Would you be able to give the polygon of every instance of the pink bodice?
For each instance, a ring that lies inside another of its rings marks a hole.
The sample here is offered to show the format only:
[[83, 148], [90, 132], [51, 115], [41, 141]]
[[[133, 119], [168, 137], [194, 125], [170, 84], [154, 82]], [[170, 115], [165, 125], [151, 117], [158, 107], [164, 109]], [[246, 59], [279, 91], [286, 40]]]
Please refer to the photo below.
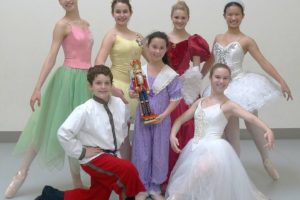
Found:
[[83, 29], [80, 27], [75, 25], [71, 25], [71, 30], [69, 34], [67, 35], [63, 41], [62, 45], [64, 52], [65, 57], [64, 64], [64, 65], [69, 67], [83, 69], [87, 69], [91, 67], [91, 54], [93, 42], [93, 40], [91, 32], [89, 29]]

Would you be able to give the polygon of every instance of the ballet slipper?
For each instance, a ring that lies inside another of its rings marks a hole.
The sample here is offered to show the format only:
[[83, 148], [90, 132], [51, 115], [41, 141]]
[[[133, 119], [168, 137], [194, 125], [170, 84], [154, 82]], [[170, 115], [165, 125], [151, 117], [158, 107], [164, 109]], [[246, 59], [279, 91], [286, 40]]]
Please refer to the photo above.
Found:
[[138, 195], [136, 195], [135, 199], [138, 200], [146, 200], [148, 198], [149, 194], [146, 192], [142, 192], [138, 193]]
[[165, 200], [165, 199], [161, 194], [157, 193], [151, 193], [150, 195], [153, 200]]
[[275, 181], [279, 179], [279, 174], [275, 167], [273, 163], [270, 159], [269, 160], [268, 158], [264, 160], [263, 163], [265, 169], [271, 178]]
[[27, 171], [19, 170], [21, 171], [18, 171], [16, 175], [13, 178], [11, 182], [7, 188], [5, 192], [5, 197], [8, 198], [13, 198], [18, 191], [20, 187], [21, 187], [25, 180], [27, 176]]

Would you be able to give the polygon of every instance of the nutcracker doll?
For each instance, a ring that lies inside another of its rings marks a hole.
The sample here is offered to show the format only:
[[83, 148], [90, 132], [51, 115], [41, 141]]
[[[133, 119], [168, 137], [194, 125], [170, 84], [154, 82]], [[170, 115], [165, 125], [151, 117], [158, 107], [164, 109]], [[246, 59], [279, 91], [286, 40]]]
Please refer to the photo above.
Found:
[[149, 102], [149, 88], [146, 76], [142, 73], [141, 65], [140, 61], [135, 59], [131, 63], [132, 71], [133, 75], [132, 78], [133, 87], [134, 91], [138, 93], [139, 97], [140, 104], [142, 117], [144, 121], [145, 124], [150, 124], [155, 122], [158, 115], [155, 115], [151, 110]]

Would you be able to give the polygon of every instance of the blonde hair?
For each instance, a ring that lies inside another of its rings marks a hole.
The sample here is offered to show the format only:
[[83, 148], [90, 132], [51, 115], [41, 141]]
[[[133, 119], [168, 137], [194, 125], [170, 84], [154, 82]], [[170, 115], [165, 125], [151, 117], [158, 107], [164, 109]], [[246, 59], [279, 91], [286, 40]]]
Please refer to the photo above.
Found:
[[189, 7], [187, 5], [184, 1], [180, 0], [178, 0], [177, 3], [172, 6], [171, 13], [171, 18], [175, 10], [181, 10], [186, 12], [189, 18], [190, 16]]

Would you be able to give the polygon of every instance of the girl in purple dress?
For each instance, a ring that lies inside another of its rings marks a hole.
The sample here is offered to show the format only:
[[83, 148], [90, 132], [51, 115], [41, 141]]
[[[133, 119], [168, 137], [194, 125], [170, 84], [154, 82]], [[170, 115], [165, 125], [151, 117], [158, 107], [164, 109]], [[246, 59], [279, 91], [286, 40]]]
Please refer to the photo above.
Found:
[[[150, 194], [152, 199], [159, 200], [164, 198], [160, 194], [160, 184], [166, 181], [168, 169], [169, 141], [171, 126], [170, 114], [175, 108], [181, 100], [181, 84], [179, 80], [178, 75], [168, 64], [167, 55], [168, 38], [166, 34], [162, 32], [154, 32], [148, 36], [148, 51], [149, 61], [146, 65], [142, 66], [142, 70], [147, 78], [150, 90], [149, 98], [151, 110], [156, 114], [159, 115], [156, 121], [152, 124], [145, 125], [141, 117], [141, 112], [140, 108], [137, 109], [136, 114], [134, 131], [132, 155], [132, 160], [139, 172], [141, 180], [142, 180], [148, 192], [145, 196], [145, 200], [148, 194]], [[132, 90], [130, 90], [130, 97], [135, 98], [139, 95]]]

